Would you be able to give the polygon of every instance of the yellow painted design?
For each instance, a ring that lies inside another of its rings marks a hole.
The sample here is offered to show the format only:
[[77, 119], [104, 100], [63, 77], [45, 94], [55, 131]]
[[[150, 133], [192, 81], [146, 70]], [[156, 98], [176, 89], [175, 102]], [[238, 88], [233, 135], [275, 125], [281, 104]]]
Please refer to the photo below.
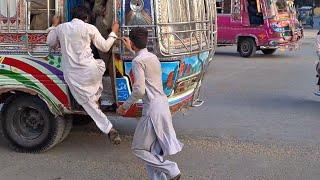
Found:
[[115, 58], [115, 66], [120, 74], [121, 74], [123, 77], [124, 73], [123, 61], [119, 59]]
[[4, 59], [4, 57], [0, 57], [0, 61], [1, 65]]

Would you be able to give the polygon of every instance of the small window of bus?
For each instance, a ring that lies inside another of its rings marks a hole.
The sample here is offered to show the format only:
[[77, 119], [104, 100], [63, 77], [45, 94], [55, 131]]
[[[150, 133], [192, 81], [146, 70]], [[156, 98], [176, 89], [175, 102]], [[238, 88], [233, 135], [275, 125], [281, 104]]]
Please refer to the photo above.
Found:
[[55, 0], [29, 0], [28, 7], [28, 16], [29, 30], [45, 30], [49, 28], [51, 24], [51, 19], [55, 13]]
[[24, 19], [25, 5], [25, 1], [23, 0], [0, 0], [0, 31], [3, 32], [20, 31], [18, 30], [24, 29], [25, 22]]
[[177, 55], [196, 52], [204, 48], [210, 48], [211, 43], [210, 34], [212, 31], [211, 26], [214, 21], [213, 15], [215, 11], [213, 1], [209, 0], [162, 0], [158, 2], [158, 28], [160, 48], [161, 52], [166, 55]]
[[27, 23], [26, 33], [28, 34], [26, 43], [28, 54], [33, 57], [47, 57], [49, 54], [49, 48], [46, 43], [46, 38], [47, 30], [51, 25], [51, 19], [55, 14], [57, 11], [57, 5], [55, 0], [27, 0], [27, 4], [26, 8], [27, 12], [26, 25]]

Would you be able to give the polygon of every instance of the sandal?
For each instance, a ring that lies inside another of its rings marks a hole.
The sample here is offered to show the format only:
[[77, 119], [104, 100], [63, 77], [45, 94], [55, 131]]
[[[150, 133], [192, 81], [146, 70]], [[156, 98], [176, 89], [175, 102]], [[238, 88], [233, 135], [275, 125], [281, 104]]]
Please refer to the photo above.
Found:
[[116, 129], [112, 128], [109, 133], [108, 136], [110, 140], [110, 142], [114, 145], [119, 145], [121, 143], [121, 139], [119, 133]]

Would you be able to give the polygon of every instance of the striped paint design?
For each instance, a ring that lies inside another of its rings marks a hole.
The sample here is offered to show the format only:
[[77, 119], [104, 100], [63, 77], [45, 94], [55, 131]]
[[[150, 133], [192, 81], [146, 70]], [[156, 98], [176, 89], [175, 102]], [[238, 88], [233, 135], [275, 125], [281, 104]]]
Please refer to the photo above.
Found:
[[25, 58], [36, 63], [42, 66], [48, 70], [53, 74], [57, 76], [62, 82], [65, 82], [63, 76], [63, 72], [60, 70], [42, 61], [34, 59], [29, 58]]
[[35, 90], [38, 92], [40, 92], [43, 98], [44, 97], [49, 103], [50, 101], [53, 105], [55, 103], [44, 93], [41, 91], [41, 87], [40, 87], [36, 84], [34, 82], [18, 73], [15, 73], [11, 71], [3, 69], [0, 69], [0, 72], [1, 76], [4, 76], [10, 79], [12, 79], [20, 83], [28, 88]]
[[[1, 64], [7, 65], [20, 71], [25, 72], [20, 74], [15, 72], [7, 71], [2, 71], [3, 75], [7, 76], [7, 77], [15, 79], [26, 86], [35, 89], [39, 92], [43, 92], [43, 88], [39, 87], [35, 82], [35, 80], [39, 82], [47, 91], [48, 89], [47, 93], [51, 93], [55, 98], [59, 102], [53, 103], [51, 99], [52, 98], [48, 98], [48, 94], [42, 93], [42, 95], [47, 97], [46, 99], [55, 105], [61, 103], [67, 108], [71, 107], [70, 106], [69, 100], [66, 89], [60, 84], [64, 84], [64, 80], [59, 77], [59, 74], [62, 75], [62, 73], [59, 69], [54, 70], [55, 67], [50, 66], [50, 65], [45, 63], [38, 60], [29, 60], [33, 62], [33, 63], [26, 61], [22, 61], [15, 58], [9, 57], [2, 57], [0, 60]], [[46, 71], [50, 71], [52, 75], [49, 76]], [[29, 75], [25, 77], [21, 74], [23, 74]], [[54, 81], [53, 77], [58, 77]], [[56, 81], [58, 80], [60, 81], [59, 85]], [[35, 66], [34, 62], [35, 63], [39, 66]]]

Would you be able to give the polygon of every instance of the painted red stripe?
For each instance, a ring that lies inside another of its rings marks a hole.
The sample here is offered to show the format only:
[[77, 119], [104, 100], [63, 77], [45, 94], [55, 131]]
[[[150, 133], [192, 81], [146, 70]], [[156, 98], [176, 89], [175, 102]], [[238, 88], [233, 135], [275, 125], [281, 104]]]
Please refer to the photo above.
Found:
[[3, 61], [2, 63], [5, 64], [12, 66], [25, 72], [32, 75], [32, 76], [38, 80], [55, 96], [61, 103], [67, 107], [69, 107], [69, 103], [67, 95], [63, 92], [57, 84], [45, 74], [41, 72], [41, 71], [30, 65], [18, 60], [11, 58], [6, 57]]

